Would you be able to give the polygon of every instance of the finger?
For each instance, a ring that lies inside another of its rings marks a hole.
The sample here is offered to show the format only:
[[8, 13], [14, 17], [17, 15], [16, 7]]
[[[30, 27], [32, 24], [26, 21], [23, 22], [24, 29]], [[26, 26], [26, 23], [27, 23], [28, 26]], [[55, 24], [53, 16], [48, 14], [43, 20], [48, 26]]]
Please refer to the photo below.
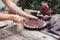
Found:
[[23, 20], [21, 23], [24, 24]]
[[26, 20], [24, 17], [21, 22], [22, 22], [23, 25]]
[[40, 20], [40, 19], [36, 17], [37, 18], [33, 18], [36, 20]]

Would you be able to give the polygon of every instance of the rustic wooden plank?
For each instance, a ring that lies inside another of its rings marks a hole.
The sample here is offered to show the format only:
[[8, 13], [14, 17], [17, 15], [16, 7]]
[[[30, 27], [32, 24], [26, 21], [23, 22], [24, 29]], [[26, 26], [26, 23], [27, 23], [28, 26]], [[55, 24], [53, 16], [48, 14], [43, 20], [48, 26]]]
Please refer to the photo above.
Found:
[[18, 34], [14, 34], [16, 35], [10, 36], [10, 39], [15, 40], [29, 40], [27, 39], [22, 36]]
[[[19, 34], [15, 31], [17, 31], [21, 29], [22, 26], [20, 24], [21, 27], [19, 29], [19, 26], [14, 27], [16, 26], [13, 24], [7, 24], [9, 25], [5, 28], [0, 29], [0, 37], [2, 37], [2, 39], [0, 40], [28, 40], [28, 39], [20, 35], [17, 35]], [[2, 34], [3, 34], [3, 35], [2, 36]], [[17, 29], [18, 29], [18, 30], [17, 30]]]
[[9, 37], [6, 38], [2, 40], [13, 40]]
[[[0, 33], [1, 34], [0, 37], [2, 37], [1, 40], [4, 40], [2, 39], [7, 40], [28, 40], [28, 39], [22, 36], [17, 33], [13, 34], [14, 33], [10, 34], [12, 32], [10, 32], [6, 30], [2, 29], [2, 31]], [[4, 36], [5, 34], [7, 36]], [[4, 35], [2, 35], [3, 33]], [[9, 35], [8, 36], [8, 34], [9, 34]]]
[[[48, 35], [42, 33], [37, 31], [29, 31], [29, 30], [25, 30], [25, 29], [21, 28], [23, 26], [19, 25], [18, 27], [17, 26], [16, 27], [14, 25], [11, 25], [11, 26], [9, 25], [8, 27], [5, 28], [0, 30], [2, 30], [1, 33], [4, 33], [10, 35], [10, 36], [7, 36], [5, 40], [9, 40], [10, 39], [10, 40], [19, 40], [20, 38], [21, 40], [48, 40], [49, 39], [49, 40], [57, 40], [54, 38]], [[18, 32], [16, 31], [19, 28]], [[10, 35], [11, 32], [11, 35]], [[10, 26], [10, 27], [9, 26]], [[11, 27], [12, 26], [12, 27]], [[5, 32], [6, 32], [6, 33]], [[13, 35], [12, 35], [13, 34]]]
[[6, 38], [0, 39], [3, 40], [29, 40], [25, 38], [24, 37], [17, 34], [9, 36]]
[[37, 31], [32, 31], [22, 30], [24, 31], [20, 32], [20, 36], [21, 35], [25, 37], [30, 40], [49, 40], [47, 39], [52, 40], [56, 40], [56, 39], [52, 37], [42, 33]]
[[4, 30], [0, 30], [0, 39], [4, 39], [10, 36], [14, 35], [14, 34], [8, 31]]
[[59, 39], [60, 37], [60, 36], [47, 32], [47, 29], [43, 29], [45, 30], [39, 31], [41, 32], [48, 35], [57, 39]]

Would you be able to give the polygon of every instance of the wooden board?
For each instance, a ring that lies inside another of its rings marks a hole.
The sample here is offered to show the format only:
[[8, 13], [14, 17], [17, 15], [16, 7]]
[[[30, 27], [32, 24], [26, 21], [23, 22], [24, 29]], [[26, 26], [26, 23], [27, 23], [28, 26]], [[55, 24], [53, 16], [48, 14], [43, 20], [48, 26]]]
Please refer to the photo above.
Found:
[[[38, 31], [29, 31], [29, 30], [26, 30], [24, 28], [21, 28], [22, 27], [21, 25], [18, 25], [18, 26], [14, 26], [14, 24], [10, 24], [9, 26], [7, 26], [7, 28], [2, 28], [2, 29], [0, 29], [0, 38], [1, 40], [48, 40], [49, 39], [49, 40], [56, 40], [56, 39], [50, 36], [42, 33]], [[17, 31], [18, 28], [20, 29]], [[19, 27], [17, 28], [17, 27]], [[11, 25], [11, 26], [10, 25]], [[9, 26], [10, 26], [10, 27]]]
[[[45, 31], [41, 30], [43, 31], [30, 31], [23, 28], [23, 26], [19, 25], [20, 26], [16, 26], [13, 22], [12, 24], [10, 21], [7, 21], [8, 25], [7, 27], [0, 29], [0, 40], [58, 40], [55, 38], [57, 37], [58, 39], [57, 35], [56, 37], [52, 37], [51, 35], [46, 32], [46, 29]], [[15, 25], [15, 26], [14, 27], [14, 25]]]

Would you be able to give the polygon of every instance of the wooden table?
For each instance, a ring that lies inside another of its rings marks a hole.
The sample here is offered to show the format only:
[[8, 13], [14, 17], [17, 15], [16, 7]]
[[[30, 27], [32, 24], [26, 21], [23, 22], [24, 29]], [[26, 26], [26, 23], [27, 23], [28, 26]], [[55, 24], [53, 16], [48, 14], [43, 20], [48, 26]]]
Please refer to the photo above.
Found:
[[[41, 31], [33, 31], [25, 29], [24, 28], [22, 24], [9, 23], [8, 24], [5, 28], [1, 28], [0, 31], [0, 40], [49, 40], [47, 39], [52, 40], [58, 40], [55, 38], [50, 36], [40, 32]], [[9, 22], [9, 21], [8, 20], [8, 22]]]
[[[0, 40], [49, 40], [47, 39], [51, 40], [55, 40], [58, 39], [58, 35], [57, 37], [56, 35], [47, 33], [46, 30], [42, 31], [44, 30], [40, 31], [33, 31], [25, 29], [24, 28], [22, 24], [16, 24], [11, 21], [9, 21], [5, 22], [9, 24], [4, 28], [1, 28], [0, 31]], [[50, 36], [53, 35], [55, 36]]]
[[[46, 31], [47, 29], [42, 30], [38, 31], [33, 31], [25, 29], [23, 25], [21, 24], [17, 24], [10, 20], [8, 20], [6, 21], [7, 25], [6, 27], [0, 29], [0, 40], [57, 40], [58, 38], [60, 40], [59, 37], [60, 39], [60, 36], [54, 35], [56, 34], [49, 33]], [[29, 13], [31, 10], [24, 10]]]

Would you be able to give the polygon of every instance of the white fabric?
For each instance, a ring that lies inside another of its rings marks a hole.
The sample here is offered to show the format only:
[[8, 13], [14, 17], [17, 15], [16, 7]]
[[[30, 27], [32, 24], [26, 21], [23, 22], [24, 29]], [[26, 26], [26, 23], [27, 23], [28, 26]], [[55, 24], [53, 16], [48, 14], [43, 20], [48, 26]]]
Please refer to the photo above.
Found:
[[3, 7], [5, 6], [3, 2], [1, 1], [3, 0], [0, 0], [0, 7], [4, 6]]

